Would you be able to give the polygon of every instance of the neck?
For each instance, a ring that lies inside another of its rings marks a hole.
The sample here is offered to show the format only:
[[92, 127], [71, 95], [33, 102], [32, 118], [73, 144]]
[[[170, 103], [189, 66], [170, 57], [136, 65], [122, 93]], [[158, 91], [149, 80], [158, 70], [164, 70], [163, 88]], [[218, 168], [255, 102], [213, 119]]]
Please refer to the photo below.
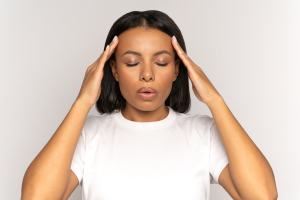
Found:
[[122, 115], [129, 120], [139, 122], [145, 122], [158, 121], [163, 119], [167, 117], [169, 113], [170, 112], [168, 107], [164, 105], [154, 110], [141, 110], [131, 106], [127, 106], [128, 105], [128, 103], [123, 111], [122, 109], [121, 111]]

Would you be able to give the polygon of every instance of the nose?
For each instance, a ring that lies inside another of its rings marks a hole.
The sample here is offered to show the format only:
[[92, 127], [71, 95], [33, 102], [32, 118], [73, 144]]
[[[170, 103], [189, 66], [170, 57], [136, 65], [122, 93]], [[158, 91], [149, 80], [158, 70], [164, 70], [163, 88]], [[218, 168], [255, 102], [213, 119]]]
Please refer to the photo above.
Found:
[[141, 69], [140, 78], [141, 82], [142, 80], [147, 81], [147, 82], [151, 80], [154, 81], [155, 79], [155, 77], [152, 69], [151, 66], [145, 66], [147, 67], [143, 67], [142, 71]]

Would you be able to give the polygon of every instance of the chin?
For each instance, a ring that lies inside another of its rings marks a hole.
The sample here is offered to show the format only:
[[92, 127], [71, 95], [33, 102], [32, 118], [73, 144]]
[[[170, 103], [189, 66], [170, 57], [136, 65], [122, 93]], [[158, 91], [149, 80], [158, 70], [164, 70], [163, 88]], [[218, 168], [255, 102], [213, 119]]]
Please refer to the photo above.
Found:
[[159, 103], [152, 101], [142, 101], [144, 102], [139, 102], [134, 105], [130, 105], [132, 106], [136, 109], [141, 111], [148, 112], [154, 111], [158, 109], [162, 106], [164, 106], [164, 102]]

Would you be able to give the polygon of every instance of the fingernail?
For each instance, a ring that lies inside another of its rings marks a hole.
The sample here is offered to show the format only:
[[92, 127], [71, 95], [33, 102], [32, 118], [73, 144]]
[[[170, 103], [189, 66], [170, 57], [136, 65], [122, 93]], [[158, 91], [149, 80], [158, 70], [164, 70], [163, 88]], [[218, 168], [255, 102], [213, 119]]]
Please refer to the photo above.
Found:
[[117, 36], [114, 36], [113, 41], [114, 43], [117, 39]]
[[175, 36], [176, 35], [172, 36], [172, 38], [176, 43], [177, 41], [177, 40]]

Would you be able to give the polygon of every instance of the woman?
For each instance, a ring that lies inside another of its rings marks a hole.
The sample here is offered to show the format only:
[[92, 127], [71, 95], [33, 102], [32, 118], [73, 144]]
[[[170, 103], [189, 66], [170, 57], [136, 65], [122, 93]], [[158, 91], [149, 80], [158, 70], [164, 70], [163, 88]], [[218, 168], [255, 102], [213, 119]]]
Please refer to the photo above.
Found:
[[[111, 27], [105, 43], [105, 49], [97, 60], [88, 67], [79, 93], [68, 114], [53, 136], [27, 169], [24, 178], [22, 188], [22, 199], [67, 199], [79, 183], [83, 188], [82, 195], [83, 199], [117, 200], [122, 199], [179, 199], [183, 200], [209, 199], [209, 183], [218, 183], [235, 199], [277, 199], [277, 194], [275, 180], [271, 167], [263, 155], [249, 137], [230, 111], [221, 95], [212, 84], [198, 65], [187, 55], [184, 41], [180, 30], [168, 15], [160, 11], [150, 10], [142, 12], [134, 11], [121, 16]], [[199, 100], [207, 105], [213, 116], [185, 114], [190, 109], [189, 78], [192, 83], [194, 93]], [[101, 115], [87, 117], [88, 112], [94, 104]]]

